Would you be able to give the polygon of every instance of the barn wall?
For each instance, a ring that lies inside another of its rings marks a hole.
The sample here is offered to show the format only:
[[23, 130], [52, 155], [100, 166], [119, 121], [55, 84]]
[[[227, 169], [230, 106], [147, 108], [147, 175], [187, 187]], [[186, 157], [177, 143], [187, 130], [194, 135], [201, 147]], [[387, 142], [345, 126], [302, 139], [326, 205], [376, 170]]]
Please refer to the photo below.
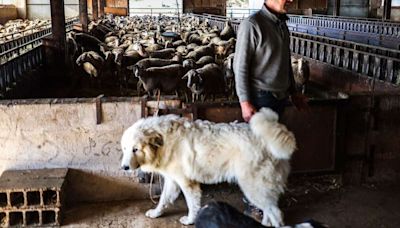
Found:
[[[369, 14], [370, 0], [340, 0], [340, 7], [339, 14], [340, 16], [359, 17], [368, 17]], [[331, 15], [333, 14], [334, 4], [334, 0], [328, 0], [328, 14]]]
[[343, 165], [340, 169], [344, 173], [345, 181], [352, 184], [359, 184], [368, 181], [400, 180], [400, 143], [397, 139], [400, 134], [399, 122], [400, 120], [400, 87], [377, 80], [374, 85], [373, 79], [360, 75], [354, 74], [348, 71], [341, 71], [336, 68], [323, 64], [312, 61], [311, 68], [311, 80], [319, 83], [334, 91], [342, 91], [350, 95], [349, 101], [346, 107], [344, 120], [345, 126], [341, 156], [338, 162]]
[[0, 24], [3, 24], [7, 22], [8, 20], [12, 20], [17, 19], [18, 15], [17, 14], [17, 8], [13, 6], [0, 6]]
[[[34, 19], [38, 18], [43, 19], [49, 19], [51, 18], [50, 5], [50, 0], [26, 0], [27, 11], [27, 15], [28, 19]], [[79, 0], [64, 0], [65, 17], [67, 18], [71, 17], [75, 17], [78, 16], [79, 12]]]
[[226, 13], [226, 0], [193, 0], [195, 1], [189, 0], [183, 0], [183, 5], [184, 13], [188, 13], [192, 12], [197, 13], [209, 13], [221, 15], [225, 15]]
[[102, 103], [102, 112], [103, 118], [101, 124], [96, 124], [96, 106], [93, 99], [84, 99], [77, 102], [73, 99], [50, 100], [46, 99], [28, 101], [26, 104], [17, 104], [12, 101], [0, 101], [0, 174], [7, 169], [30, 169], [64, 167], [73, 168], [80, 171], [73, 172], [72, 182], [78, 184], [73, 191], [79, 200], [88, 201], [97, 201], [130, 198], [144, 198], [139, 186], [131, 183], [133, 177], [120, 170], [120, 161], [122, 154], [120, 147], [120, 138], [124, 130], [137, 120], [141, 114], [141, 107], [139, 101], [131, 98], [121, 99], [120, 100]]
[[128, 15], [128, 1], [126, 0], [106, 0], [105, 3], [106, 4], [105, 13], [110, 13], [114, 15], [117, 15], [124, 16]]

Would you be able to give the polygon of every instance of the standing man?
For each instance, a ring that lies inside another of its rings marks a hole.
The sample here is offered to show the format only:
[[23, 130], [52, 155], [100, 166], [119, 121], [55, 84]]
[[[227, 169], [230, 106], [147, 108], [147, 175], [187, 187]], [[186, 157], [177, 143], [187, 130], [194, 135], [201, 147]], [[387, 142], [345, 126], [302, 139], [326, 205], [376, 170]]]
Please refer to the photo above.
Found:
[[[290, 50], [290, 35], [286, 23], [288, 18], [286, 14], [288, 5], [293, 0], [265, 0], [263, 7], [258, 11], [242, 21], [238, 30], [233, 69], [235, 74], [236, 91], [240, 102], [243, 118], [247, 123], [251, 118], [260, 108], [265, 107], [271, 108], [281, 117], [289, 98], [298, 110], [308, 109], [307, 99], [303, 94], [296, 92], [295, 87], [291, 63]], [[260, 220], [263, 212], [252, 205], [244, 198], [246, 206], [245, 214], [252, 216], [256, 219]]]
[[295, 92], [293, 73], [291, 65], [290, 48], [289, 49], [290, 35], [286, 23], [288, 18], [286, 14], [288, 5], [293, 0], [265, 0], [263, 8], [242, 21], [238, 30], [233, 69], [235, 74], [236, 91], [240, 102], [243, 118], [247, 123], [254, 113], [262, 107], [269, 107], [281, 116], [287, 103], [289, 95], [293, 104], [300, 110], [307, 109], [307, 99], [303, 94]]

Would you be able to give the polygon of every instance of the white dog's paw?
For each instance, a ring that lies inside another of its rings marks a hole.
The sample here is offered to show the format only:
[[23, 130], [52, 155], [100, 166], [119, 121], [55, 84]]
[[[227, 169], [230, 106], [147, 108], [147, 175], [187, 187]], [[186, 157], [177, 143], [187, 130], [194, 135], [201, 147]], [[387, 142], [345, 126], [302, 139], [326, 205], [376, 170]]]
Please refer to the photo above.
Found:
[[194, 219], [190, 219], [188, 216], [184, 216], [180, 218], [180, 223], [184, 225], [190, 225], [194, 224]]
[[155, 209], [151, 209], [149, 210], [144, 214], [148, 217], [151, 218], [156, 218], [162, 215], [161, 211]]
[[261, 222], [263, 226], [265, 226], [269, 227], [273, 226], [273, 225], [269, 218], [266, 216], [264, 216], [268, 218], [263, 219], [265, 218], [263, 216], [262, 222]]

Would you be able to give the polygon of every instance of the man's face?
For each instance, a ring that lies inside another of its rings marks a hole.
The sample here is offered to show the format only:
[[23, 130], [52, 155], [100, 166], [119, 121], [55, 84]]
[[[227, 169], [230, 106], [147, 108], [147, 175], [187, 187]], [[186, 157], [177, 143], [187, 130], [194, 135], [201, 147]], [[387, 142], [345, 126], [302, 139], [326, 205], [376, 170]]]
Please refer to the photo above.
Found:
[[275, 4], [272, 4], [275, 6], [274, 9], [277, 13], [287, 13], [287, 9], [290, 4], [291, 4], [293, 0], [268, 0], [266, 1], [271, 1]]

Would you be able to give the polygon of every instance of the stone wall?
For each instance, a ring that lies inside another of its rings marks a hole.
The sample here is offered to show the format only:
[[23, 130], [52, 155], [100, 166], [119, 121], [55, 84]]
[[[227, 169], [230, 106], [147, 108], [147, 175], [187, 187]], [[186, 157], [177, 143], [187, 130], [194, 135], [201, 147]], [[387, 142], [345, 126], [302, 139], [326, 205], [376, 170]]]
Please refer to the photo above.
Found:
[[75, 194], [79, 195], [77, 201], [100, 201], [130, 198], [143, 198], [144, 189], [132, 184], [136, 180], [133, 175], [120, 170], [120, 161], [122, 154], [120, 147], [120, 138], [124, 130], [134, 123], [141, 115], [141, 106], [138, 98], [116, 98], [112, 100], [108, 99], [102, 99], [101, 111], [102, 115], [101, 123], [97, 125], [95, 99], [42, 99], [38, 100], [0, 101], [0, 175], [4, 170], [13, 169], [72, 168], [77, 170], [71, 174], [75, 190]]

